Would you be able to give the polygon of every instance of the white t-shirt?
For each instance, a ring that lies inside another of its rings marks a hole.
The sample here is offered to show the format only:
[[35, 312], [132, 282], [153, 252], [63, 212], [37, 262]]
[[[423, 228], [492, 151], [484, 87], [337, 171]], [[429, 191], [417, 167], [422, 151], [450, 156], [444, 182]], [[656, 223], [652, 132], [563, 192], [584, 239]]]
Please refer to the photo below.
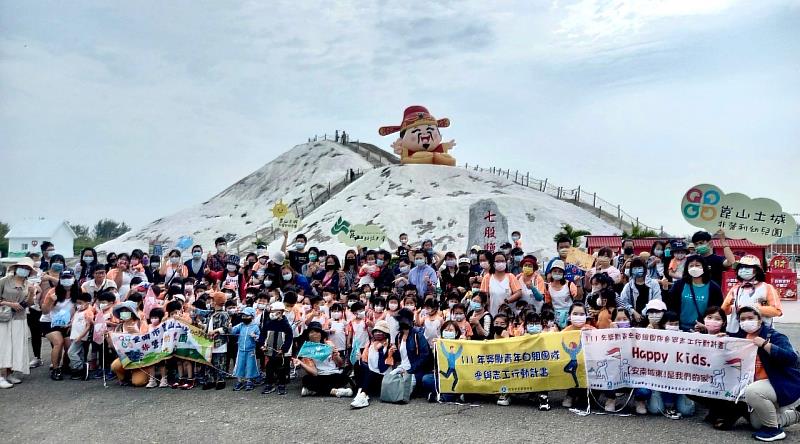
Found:
[[[85, 330], [88, 324], [86, 317], [87, 309], [82, 311], [77, 311], [74, 315], [72, 321], [72, 325], [70, 333], [70, 340], [76, 340], [81, 338], [81, 335]], [[87, 336], [85, 339], [89, 337]]]
[[341, 351], [346, 349], [346, 336], [345, 332], [346, 322], [342, 320], [337, 321], [335, 320], [330, 320], [330, 339], [333, 343], [337, 350]]

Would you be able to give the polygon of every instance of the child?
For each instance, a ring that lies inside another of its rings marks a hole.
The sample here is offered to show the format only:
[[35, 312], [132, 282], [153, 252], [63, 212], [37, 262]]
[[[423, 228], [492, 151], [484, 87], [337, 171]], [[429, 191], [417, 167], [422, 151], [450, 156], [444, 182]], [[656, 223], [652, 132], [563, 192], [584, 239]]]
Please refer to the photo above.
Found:
[[555, 260], [552, 265], [549, 279], [545, 289], [545, 302], [551, 304], [556, 314], [556, 321], [559, 327], [563, 329], [566, 325], [569, 317], [569, 308], [574, 300], [578, 297], [578, 290], [575, 284], [565, 278], [564, 263], [560, 260]]
[[452, 315], [452, 319], [460, 329], [462, 339], [471, 339], [473, 335], [473, 331], [469, 321], [466, 320], [465, 310], [464, 306], [460, 304], [456, 304], [451, 310]]
[[85, 357], [89, 342], [89, 335], [94, 319], [94, 313], [90, 306], [91, 295], [82, 292], [76, 296], [75, 307], [76, 311], [72, 319], [70, 337], [71, 343], [68, 350], [68, 355], [70, 363], [71, 375], [70, 379], [75, 380], [81, 379], [88, 380], [88, 368]]
[[322, 312], [326, 315], [330, 317], [330, 309], [333, 304], [337, 303], [338, 295], [337, 291], [332, 287], [325, 287], [322, 292], [323, 303], [320, 307]]
[[[492, 330], [489, 339], [495, 340], [498, 339], [505, 339], [510, 337], [508, 330], [509, 324], [509, 318], [504, 314], [499, 313], [494, 317]], [[510, 394], [500, 394], [497, 400], [497, 405], [504, 406], [508, 406], [510, 403]]]
[[386, 300], [382, 297], [378, 296], [371, 301], [372, 305], [372, 309], [368, 311], [367, 315], [369, 320], [372, 325], [375, 325], [378, 321], [383, 320], [386, 316], [385, 307], [386, 309]]
[[284, 302], [276, 301], [271, 304], [269, 310], [269, 320], [263, 325], [258, 340], [259, 347], [264, 351], [265, 359], [264, 371], [266, 383], [261, 394], [269, 394], [276, 391], [275, 383], [277, 383], [277, 391], [280, 396], [287, 393], [286, 386], [289, 379], [289, 363], [291, 359], [291, 349], [294, 336], [292, 327], [285, 316], [286, 308]]
[[381, 267], [376, 264], [376, 252], [371, 250], [366, 253], [366, 262], [360, 269], [358, 273], [359, 280], [358, 285], [360, 286], [369, 285], [373, 286], [375, 281], [381, 275]]
[[395, 317], [400, 308], [400, 298], [396, 295], [391, 295], [387, 300], [387, 308], [384, 314], [383, 319], [387, 321], [390, 329], [390, 339], [391, 343], [393, 343], [399, 331], [399, 325]]
[[254, 387], [253, 379], [259, 376], [259, 372], [255, 354], [256, 344], [260, 334], [260, 327], [252, 322], [255, 316], [255, 309], [251, 307], [246, 307], [241, 311], [242, 317], [242, 322], [231, 329], [231, 335], [238, 336], [238, 350], [236, 364], [233, 374], [238, 380], [233, 389], [235, 391], [239, 391], [243, 389], [246, 391], [252, 391]]
[[613, 322], [611, 323], [610, 328], [631, 328], [632, 324], [631, 320], [632, 316], [628, 310], [623, 308], [617, 308], [614, 312]]
[[682, 279], [684, 275], [684, 270], [686, 263], [686, 257], [688, 252], [688, 248], [685, 242], [681, 240], [674, 240], [671, 244], [671, 253], [673, 257], [669, 263], [668, 270], [669, 275], [673, 280], [677, 281]]
[[227, 301], [227, 296], [221, 292], [216, 292], [212, 294], [213, 308], [213, 312], [207, 317], [207, 321], [204, 327], [206, 332], [213, 340], [212, 356], [211, 363], [207, 370], [207, 375], [205, 383], [201, 389], [208, 390], [213, 387], [217, 390], [221, 390], [225, 388], [225, 374], [224, 370], [227, 356], [228, 340], [228, 333], [231, 328], [231, 319], [229, 314], [225, 309], [225, 304]]
[[433, 347], [435, 341], [439, 336], [444, 319], [438, 309], [438, 303], [433, 299], [426, 299], [423, 305], [425, 307], [416, 315], [416, 325], [424, 328], [425, 336], [430, 346]]
[[453, 320], [452, 317], [452, 309], [455, 305], [459, 304], [461, 299], [460, 294], [456, 291], [451, 291], [447, 296], [446, 300], [447, 302], [447, 308], [443, 312], [444, 319], [447, 321]]
[[[588, 329], [591, 330], [595, 328], [586, 322], [587, 318], [586, 311], [584, 304], [580, 302], [573, 302], [568, 312], [568, 325], [561, 331], [571, 331]], [[575, 401], [579, 400], [583, 403], [588, 402], [585, 389], [572, 388], [567, 390], [567, 394], [562, 402], [562, 406], [566, 408], [571, 408]], [[572, 364], [576, 361], [572, 361], [565, 368], [565, 372], [571, 373], [577, 388], [577, 379], [576, 372], [578, 363]]]
[[[169, 386], [167, 377], [166, 366], [162, 363], [157, 363], [148, 369], [149, 381], [145, 388], [168, 388]], [[159, 327], [165, 314], [164, 309], [160, 307], [155, 307], [150, 310], [147, 318], [149, 322], [148, 327], [148, 332], [152, 331]], [[156, 378], [156, 374], [160, 374], [160, 378]]]
[[560, 330], [555, 319], [555, 312], [549, 304], [545, 304], [542, 309], [540, 316], [542, 321], [543, 332], [556, 332], [560, 331]]
[[116, 327], [115, 319], [112, 314], [113, 307], [116, 302], [116, 298], [115, 294], [108, 290], [104, 290], [97, 295], [97, 307], [94, 321], [93, 338], [93, 347], [95, 351], [101, 359], [95, 377], [99, 378], [103, 377], [104, 371], [106, 379], [112, 380], [116, 377], [114, 372], [112, 372], [110, 367], [112, 362], [117, 358], [115, 350], [106, 334], [109, 330], [113, 331]]
[[364, 304], [358, 301], [351, 308], [354, 315], [354, 318], [348, 322], [346, 330], [346, 335], [348, 342], [348, 349], [351, 350], [354, 348], [358, 348], [357, 352], [359, 356], [369, 341], [368, 331], [371, 326], [367, 321], [366, 316], [366, 310]]
[[[540, 315], [532, 311], [525, 314], [525, 326], [524, 324], [525, 335], [538, 335], [544, 331]], [[538, 402], [538, 409], [541, 411], [549, 411], [551, 408], [549, 402], [549, 393], [545, 391], [546, 392], [541, 392], [531, 393], [529, 400], [530, 399]]]
[[344, 308], [340, 303], [335, 303], [330, 306], [330, 319], [328, 322], [327, 330], [329, 338], [340, 355], [342, 359], [346, 360], [347, 339], [346, 330], [347, 323], [344, 317]]
[[[236, 336], [229, 336], [228, 340], [226, 358], [224, 369], [229, 375], [229, 370], [233, 368], [231, 362], [235, 363], [238, 347], [238, 340]], [[239, 311], [237, 301], [228, 299], [225, 303], [225, 309], [229, 316], [231, 328], [241, 323], [241, 314]]]

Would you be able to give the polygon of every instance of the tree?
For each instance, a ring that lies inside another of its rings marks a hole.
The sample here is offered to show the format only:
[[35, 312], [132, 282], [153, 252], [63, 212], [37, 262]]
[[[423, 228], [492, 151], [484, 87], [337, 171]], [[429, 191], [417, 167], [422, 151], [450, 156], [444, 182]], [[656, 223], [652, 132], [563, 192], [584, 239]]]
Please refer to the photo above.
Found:
[[631, 233], [623, 230], [621, 237], [624, 239], [638, 239], [652, 237], [658, 237], [658, 235], [655, 231], [650, 229], [642, 228], [638, 224], [632, 227]]
[[573, 247], [577, 247], [579, 243], [580, 237], [590, 235], [591, 233], [585, 230], [576, 230], [569, 224], [566, 223], [562, 224], [562, 231], [554, 236], [554, 241], [557, 242], [560, 236], [565, 235], [571, 239], [572, 245]]
[[124, 222], [119, 222], [109, 219], [102, 219], [95, 224], [94, 229], [94, 239], [99, 242], [116, 238], [130, 230], [130, 227]]
[[8, 250], [9, 246], [8, 241], [5, 236], [10, 230], [10, 226], [6, 223], [0, 221], [0, 252], [4, 258], [8, 256]]
[[75, 233], [78, 238], [87, 238], [87, 239], [91, 237], [90, 234], [89, 228], [87, 225], [73, 224], [68, 224]]

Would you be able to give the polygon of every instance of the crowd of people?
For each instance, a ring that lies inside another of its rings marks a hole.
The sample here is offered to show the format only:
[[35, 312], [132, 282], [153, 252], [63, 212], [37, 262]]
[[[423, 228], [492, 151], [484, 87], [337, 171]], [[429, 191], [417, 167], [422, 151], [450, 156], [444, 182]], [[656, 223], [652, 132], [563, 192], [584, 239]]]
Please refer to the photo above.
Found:
[[[768, 441], [785, 438], [784, 428], [800, 421], [800, 368], [797, 354], [785, 335], [773, 328], [772, 319], [782, 314], [779, 294], [765, 279], [761, 259], [750, 255], [736, 259], [721, 231], [716, 234], [724, 247], [724, 256], [715, 255], [711, 248], [712, 234], [700, 231], [687, 240], [655, 241], [649, 251], [635, 255], [633, 241], [599, 249], [589, 270], [566, 261], [573, 240], [565, 234], [556, 237], [556, 256], [541, 267], [536, 256], [525, 253], [519, 231], [492, 253], [474, 245], [467, 253], [437, 251], [431, 239], [412, 247], [407, 234], [400, 234], [397, 251], [352, 249], [341, 257], [310, 245], [301, 233], [288, 245], [288, 233], [281, 249], [269, 252], [263, 243], [241, 257], [228, 251], [226, 238], [217, 238], [212, 253], [193, 245], [186, 261], [176, 248], [162, 257], [135, 250], [129, 253], [107, 253], [103, 264], [95, 249], [85, 248], [72, 268], [48, 241], [42, 245], [42, 253], [20, 259], [0, 281], [0, 388], [12, 388], [32, 369], [48, 361], [51, 380], [116, 379], [120, 385], [154, 388], [221, 390], [233, 379], [232, 389], [286, 395], [290, 381], [297, 379], [301, 396], [352, 397], [352, 408], [364, 408], [380, 391], [382, 379], [390, 373], [410, 375], [415, 395], [439, 402], [457, 401], [465, 395], [439, 393], [433, 356], [438, 338], [483, 341], [560, 331], [637, 327], [746, 338], [758, 346], [754, 382], [747, 387], [741, 403], [641, 389], [614, 392], [574, 389], [565, 392], [562, 405], [568, 408], [594, 402], [609, 413], [630, 409], [639, 415], [662, 414], [676, 420], [694, 414], [697, 403], [709, 409], [706, 419], [715, 429], [731, 429], [742, 417], [751, 423], [757, 439]], [[206, 365], [175, 357], [143, 369], [125, 370], [111, 344], [108, 332], [145, 334], [171, 318], [201, 328], [213, 341], [212, 360]], [[513, 396], [544, 411], [551, 410], [548, 392]], [[332, 352], [324, 356], [297, 356], [305, 343], [327, 344]], [[730, 267], [736, 270], [737, 282], [725, 295], [721, 290], [722, 272]], [[52, 345], [49, 360], [42, 357], [42, 337]], [[499, 394], [492, 401], [507, 406], [513, 397]]]

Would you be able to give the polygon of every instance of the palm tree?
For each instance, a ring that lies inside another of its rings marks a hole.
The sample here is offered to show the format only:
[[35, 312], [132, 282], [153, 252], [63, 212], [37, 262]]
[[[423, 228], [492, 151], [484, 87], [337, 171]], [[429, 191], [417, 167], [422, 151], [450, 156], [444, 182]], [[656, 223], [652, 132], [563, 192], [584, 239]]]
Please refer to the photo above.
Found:
[[588, 231], [584, 230], [575, 230], [570, 224], [564, 223], [562, 226], [562, 231], [558, 233], [554, 236], [554, 241], [557, 243], [559, 238], [565, 235], [571, 239], [572, 245], [573, 247], [577, 247], [579, 243], [579, 239], [583, 236], [586, 236], [592, 234]]
[[621, 235], [623, 239], [636, 239], [652, 237], [657, 237], [658, 235], [654, 230], [641, 228], [639, 225], [634, 225], [630, 233], [623, 231]]

